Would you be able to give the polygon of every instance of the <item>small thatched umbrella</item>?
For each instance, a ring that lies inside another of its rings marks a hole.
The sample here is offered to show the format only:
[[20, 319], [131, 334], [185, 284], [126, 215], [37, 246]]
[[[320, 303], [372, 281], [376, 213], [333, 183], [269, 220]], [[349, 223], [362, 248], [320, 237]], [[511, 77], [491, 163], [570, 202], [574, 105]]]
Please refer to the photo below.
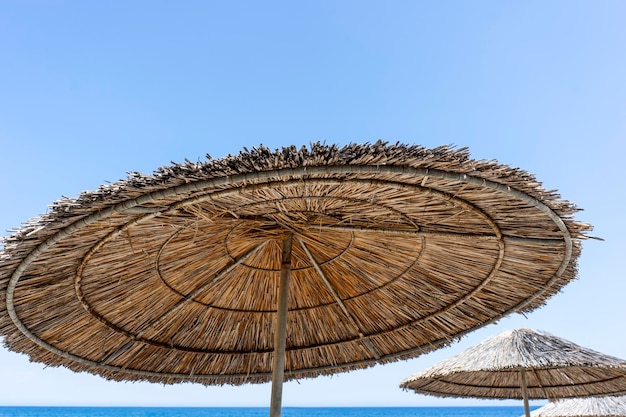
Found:
[[145, 380], [164, 383], [187, 381], [205, 384], [237, 384], [273, 381], [271, 414], [279, 415], [283, 378], [294, 379], [346, 371], [416, 356], [442, 346], [511, 312], [526, 312], [539, 307], [575, 276], [581, 240], [590, 226], [572, 220], [576, 207], [542, 188], [531, 174], [489, 161], [471, 161], [467, 151], [380, 143], [369, 145], [291, 147], [274, 151], [261, 147], [222, 159], [165, 166], [150, 176], [133, 174], [126, 180], [55, 203], [48, 214], [27, 223], [4, 240], [4, 251], [0, 256], [0, 333], [10, 349], [28, 354], [32, 360], [98, 374], [113, 380]]
[[607, 396], [609, 397], [593, 397], [555, 400], [536, 410], [531, 413], [531, 417], [626, 417], [626, 397]]
[[506, 399], [523, 399], [526, 416], [530, 416], [528, 399], [552, 399], [581, 397], [599, 395], [617, 395], [626, 393], [626, 361], [585, 348], [550, 334], [528, 329], [517, 329], [501, 333], [404, 380], [400, 386], [422, 394], [447, 397], [462, 397]]

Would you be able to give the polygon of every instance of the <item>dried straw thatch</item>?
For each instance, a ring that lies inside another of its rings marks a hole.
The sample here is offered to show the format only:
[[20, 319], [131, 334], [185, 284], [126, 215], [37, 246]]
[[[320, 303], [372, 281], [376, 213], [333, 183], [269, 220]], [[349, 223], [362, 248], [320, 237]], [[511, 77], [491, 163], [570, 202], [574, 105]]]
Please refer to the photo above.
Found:
[[400, 386], [422, 394], [445, 397], [462, 397], [508, 399], [524, 399], [527, 407], [527, 399], [551, 399], [581, 397], [600, 395], [617, 395], [626, 394], [626, 361], [585, 348], [553, 335], [528, 329], [517, 329], [499, 334], [404, 380]]
[[626, 417], [626, 397], [595, 397], [568, 399], [558, 400], [549, 403], [531, 413], [531, 417]]
[[32, 220], [3, 240], [4, 250], [0, 255], [0, 333], [9, 349], [28, 354], [33, 361], [94, 373], [113, 380], [146, 380], [164, 383], [188, 381], [206, 384], [238, 384], [270, 380], [281, 265], [290, 271], [284, 376], [289, 379], [335, 373], [416, 356], [442, 346], [509, 313], [529, 311], [541, 306], [575, 276], [581, 242], [590, 227], [571, 218], [578, 209], [552, 192], [544, 190], [531, 174], [490, 161], [472, 161], [467, 151], [380, 143], [341, 147], [313, 143], [309, 149], [290, 147], [274, 151], [260, 146], [225, 158], [167, 166], [148, 176], [132, 173], [128, 179], [55, 202], [48, 214]]

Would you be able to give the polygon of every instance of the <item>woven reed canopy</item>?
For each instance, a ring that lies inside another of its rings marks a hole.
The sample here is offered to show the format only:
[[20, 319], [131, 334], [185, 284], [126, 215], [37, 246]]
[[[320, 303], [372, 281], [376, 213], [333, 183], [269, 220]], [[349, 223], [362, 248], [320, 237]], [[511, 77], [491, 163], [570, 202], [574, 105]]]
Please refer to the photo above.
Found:
[[531, 417], [626, 417], [626, 397], [595, 397], [568, 399], [558, 400], [549, 403], [531, 413]]
[[553, 399], [605, 395], [617, 395], [626, 394], [626, 361], [585, 348], [551, 334], [528, 329], [517, 329], [499, 334], [404, 380], [400, 386], [421, 394], [446, 397], [463, 397], [509, 399], [523, 399], [528, 417], [528, 399]]
[[580, 243], [590, 226], [573, 220], [574, 205], [543, 189], [531, 174], [490, 161], [472, 161], [466, 149], [436, 148], [380, 143], [339, 146], [316, 143], [307, 148], [289, 147], [273, 151], [262, 146], [220, 159], [183, 163], [161, 168], [151, 175], [131, 174], [128, 179], [55, 202], [47, 214], [30, 221], [4, 239], [4, 251], [0, 256], [1, 332], [9, 349], [28, 354], [33, 361], [89, 372], [114, 380], [145, 380], [162, 383], [240, 384], [270, 381], [273, 368], [282, 367], [287, 380], [357, 369], [424, 354], [510, 313], [530, 311], [542, 305], [575, 276]]

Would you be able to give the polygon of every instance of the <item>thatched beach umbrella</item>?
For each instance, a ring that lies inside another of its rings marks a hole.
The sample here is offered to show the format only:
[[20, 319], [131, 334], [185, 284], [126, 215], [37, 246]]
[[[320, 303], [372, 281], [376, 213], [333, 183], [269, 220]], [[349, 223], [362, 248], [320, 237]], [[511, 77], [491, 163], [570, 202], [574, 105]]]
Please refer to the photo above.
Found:
[[576, 207], [542, 188], [531, 174], [489, 161], [471, 161], [467, 151], [380, 143], [369, 145], [291, 147], [274, 151], [261, 147], [223, 158], [163, 167], [151, 175], [132, 174], [125, 180], [55, 202], [48, 213], [27, 223], [4, 240], [4, 251], [0, 256], [0, 331], [9, 349], [28, 354], [32, 360], [96, 374], [112, 380], [144, 380], [163, 383], [239, 384], [273, 381], [271, 414], [279, 415], [282, 379], [297, 379], [352, 370], [416, 356], [442, 346], [509, 313], [530, 311], [540, 306], [575, 276], [581, 240], [590, 226], [572, 220]]
[[608, 396], [610, 397], [593, 397], [555, 400], [536, 410], [531, 413], [531, 417], [626, 417], [626, 397]]
[[617, 395], [626, 393], [626, 361], [585, 348], [550, 334], [529, 329], [517, 329], [499, 334], [404, 380], [400, 386], [418, 393], [446, 397], [468, 397], [490, 399], [523, 399], [526, 416], [530, 416], [528, 399], [551, 399], [581, 397], [599, 395]]

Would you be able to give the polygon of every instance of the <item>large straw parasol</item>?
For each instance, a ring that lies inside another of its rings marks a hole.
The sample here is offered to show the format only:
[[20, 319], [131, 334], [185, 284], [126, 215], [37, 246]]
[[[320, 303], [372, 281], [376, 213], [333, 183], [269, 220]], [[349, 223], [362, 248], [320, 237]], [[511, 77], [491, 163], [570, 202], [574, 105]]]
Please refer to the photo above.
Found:
[[550, 334], [529, 329], [517, 329], [499, 334], [404, 380], [400, 386], [422, 394], [447, 397], [463, 397], [507, 399], [523, 399], [526, 415], [530, 416], [528, 399], [552, 399], [604, 395], [616, 395], [626, 393], [626, 361], [585, 348]]
[[626, 397], [609, 396], [607, 397], [593, 397], [555, 400], [536, 410], [531, 413], [531, 417], [626, 417]]
[[316, 143], [307, 148], [289, 147], [273, 151], [262, 146], [220, 159], [183, 163], [161, 168], [152, 175], [130, 174], [128, 179], [55, 202], [48, 213], [30, 221], [5, 239], [0, 261], [0, 331], [9, 349], [28, 354], [32, 360], [92, 373], [114, 380], [144, 380], [163, 383], [187, 381], [210, 385], [273, 382], [271, 414], [280, 415], [282, 381], [341, 372], [412, 357], [428, 352], [513, 312], [527, 312], [541, 306], [575, 276], [580, 243], [590, 226], [572, 220], [577, 208], [554, 193], [543, 189], [531, 174], [493, 162], [471, 160], [466, 149], [436, 148], [382, 143], [340, 146]]

